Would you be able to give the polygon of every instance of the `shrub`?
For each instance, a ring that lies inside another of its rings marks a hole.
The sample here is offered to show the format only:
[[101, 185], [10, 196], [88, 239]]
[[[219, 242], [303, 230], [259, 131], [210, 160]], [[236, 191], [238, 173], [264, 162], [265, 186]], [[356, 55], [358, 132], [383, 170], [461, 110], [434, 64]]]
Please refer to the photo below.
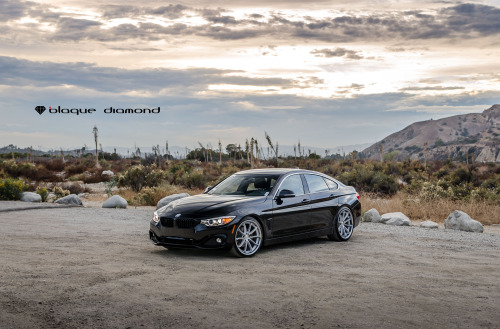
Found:
[[98, 183], [102, 182], [103, 180], [100, 174], [95, 174], [96, 173], [92, 174], [85, 174], [85, 175], [82, 180], [83, 180], [83, 182], [87, 184]]
[[440, 186], [429, 182], [425, 182], [424, 184], [423, 182], [422, 188], [419, 194], [419, 196], [422, 200], [427, 201], [432, 201], [437, 200], [441, 198], [449, 197], [449, 194], [447, 190]]
[[69, 175], [73, 175], [80, 174], [86, 171], [87, 169], [87, 165], [84, 163], [79, 163], [77, 164], [73, 164], [66, 167], [66, 171]]
[[22, 192], [27, 189], [27, 185], [21, 180], [8, 178], [6, 179], [0, 180], [0, 200], [16, 200], [20, 199]]
[[[180, 171], [184, 172], [182, 168], [174, 173], [167, 173], [163, 170], [157, 169], [156, 165], [148, 166], [138, 165], [132, 167], [126, 171], [118, 177], [118, 187], [129, 187], [138, 193], [144, 187], [153, 187], [158, 186], [165, 182], [165, 180], [174, 181], [175, 184], [175, 177]], [[173, 175], [173, 177], [169, 176]]]
[[66, 183], [60, 186], [63, 190], [67, 190], [71, 193], [69, 194], [79, 194], [84, 192], [85, 190], [85, 189], [81, 184], [77, 183]]
[[162, 184], [167, 178], [167, 173], [161, 170], [152, 170], [151, 172], [147, 173], [145, 177], [145, 181], [144, 185], [150, 187], [158, 186]]
[[70, 192], [69, 190], [65, 190], [58, 186], [56, 186], [55, 188], [54, 186], [53, 193], [55, 194], [57, 199], [68, 195], [70, 194]]
[[166, 183], [164, 183], [159, 186], [153, 187], [145, 187], [134, 197], [133, 202], [135, 204], [147, 206], [156, 206], [159, 201], [166, 196], [173, 194], [180, 193], [182, 192], [180, 188]]
[[147, 171], [146, 167], [142, 165], [138, 165], [130, 168], [123, 174], [119, 176], [118, 181], [118, 187], [131, 187], [134, 191], [139, 192], [145, 184]]
[[388, 195], [392, 195], [396, 193], [398, 191], [399, 187], [399, 186], [391, 176], [385, 174], [380, 172], [376, 172], [372, 180], [372, 188], [377, 192], [383, 193]]
[[39, 187], [41, 186], [37, 187], [36, 192], [37, 193], [41, 196], [42, 202], [46, 202], [48, 197], [49, 192], [48, 191], [45, 187]]
[[50, 160], [45, 162], [44, 164], [47, 169], [51, 171], [62, 171], [65, 169], [65, 165], [62, 159], [50, 159]]
[[205, 174], [204, 176], [202, 172], [195, 172], [191, 173], [186, 173], [182, 178], [182, 185], [183, 185], [189, 188], [203, 188], [207, 186], [207, 180]]
[[108, 196], [109, 197], [113, 195], [112, 190], [117, 184], [118, 183], [118, 179], [115, 175], [112, 179], [105, 183], [105, 191]]

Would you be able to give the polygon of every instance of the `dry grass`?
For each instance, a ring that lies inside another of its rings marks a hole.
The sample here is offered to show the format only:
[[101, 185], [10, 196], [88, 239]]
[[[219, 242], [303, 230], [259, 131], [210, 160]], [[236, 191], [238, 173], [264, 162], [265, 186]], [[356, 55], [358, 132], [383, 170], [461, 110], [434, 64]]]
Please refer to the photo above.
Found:
[[367, 194], [361, 196], [363, 212], [373, 208], [377, 209], [380, 214], [395, 212], [402, 212], [412, 220], [419, 221], [431, 220], [438, 223], [443, 223], [450, 213], [456, 210], [461, 210], [468, 214], [474, 219], [485, 225], [500, 224], [500, 207], [495, 205], [490, 204], [484, 201], [475, 201], [471, 202], [463, 201], [454, 201], [446, 199], [438, 199], [431, 201], [422, 201], [403, 193], [399, 193], [390, 198], [381, 198]]

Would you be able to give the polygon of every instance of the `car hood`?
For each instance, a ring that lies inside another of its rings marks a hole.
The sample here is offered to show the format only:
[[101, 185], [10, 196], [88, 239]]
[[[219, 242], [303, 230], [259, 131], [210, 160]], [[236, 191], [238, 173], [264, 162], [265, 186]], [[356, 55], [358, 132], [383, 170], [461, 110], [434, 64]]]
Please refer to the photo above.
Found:
[[243, 207], [248, 203], [261, 202], [266, 198], [264, 197], [253, 197], [231, 196], [212, 195], [206, 194], [201, 194], [199, 195], [191, 196], [176, 200], [157, 210], [160, 216], [173, 216], [177, 214], [194, 215], [202, 215], [222, 211], [227, 214], [235, 209]]

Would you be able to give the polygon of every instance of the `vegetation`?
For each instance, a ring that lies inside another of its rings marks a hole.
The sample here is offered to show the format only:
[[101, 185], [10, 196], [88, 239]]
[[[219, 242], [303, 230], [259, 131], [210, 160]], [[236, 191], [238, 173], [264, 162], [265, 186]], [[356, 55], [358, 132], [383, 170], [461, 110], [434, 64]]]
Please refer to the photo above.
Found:
[[27, 186], [22, 180], [16, 179], [7, 178], [0, 180], [0, 200], [19, 200], [23, 191], [27, 190]]
[[[477, 163], [468, 164], [450, 161], [429, 161], [425, 164], [419, 161], [406, 160], [401, 162], [393, 161], [393, 157], [386, 155], [383, 162], [357, 158], [356, 152], [343, 156], [326, 155], [325, 159], [312, 152], [297, 148], [298, 154], [285, 158], [277, 156], [278, 143], [269, 143], [269, 156], [265, 158], [262, 146], [258, 148], [256, 140], [252, 139], [242, 148], [234, 144], [229, 144], [226, 149], [229, 153], [224, 153], [220, 142], [217, 150], [202, 146], [187, 153], [187, 159], [177, 160], [167, 154], [161, 156], [158, 145], [156, 154], [126, 158], [117, 157], [111, 158], [101, 157], [98, 165], [92, 157], [75, 157], [67, 155], [63, 161], [61, 157], [54, 158], [40, 157], [21, 157], [17, 159], [0, 159], [0, 177], [2, 184], [1, 199], [16, 199], [23, 190], [37, 191], [45, 202], [50, 191], [58, 197], [73, 193], [78, 194], [89, 190], [81, 183], [94, 183], [105, 182], [106, 193], [111, 196], [115, 184], [132, 205], [155, 205], [158, 200], [169, 194], [187, 192], [191, 194], [202, 192], [205, 188], [238, 171], [253, 168], [282, 167], [297, 167], [314, 170], [328, 174], [349, 185], [355, 186], [365, 200], [363, 204], [365, 211], [374, 203], [368, 200], [393, 200], [399, 211], [411, 212], [412, 218], [430, 218], [433, 212], [429, 207], [440, 207], [447, 210], [453, 208], [465, 210], [480, 204], [484, 211], [470, 214], [477, 219], [498, 212], [500, 205], [500, 165]], [[115, 174], [114, 178], [101, 174], [105, 170], [112, 170]]]

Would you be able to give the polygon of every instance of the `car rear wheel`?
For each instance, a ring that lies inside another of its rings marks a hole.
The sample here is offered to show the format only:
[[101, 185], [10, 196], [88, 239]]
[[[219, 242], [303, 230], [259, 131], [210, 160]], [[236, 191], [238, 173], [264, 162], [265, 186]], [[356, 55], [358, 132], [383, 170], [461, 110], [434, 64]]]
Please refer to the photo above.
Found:
[[345, 241], [349, 240], [352, 235], [354, 226], [353, 216], [351, 211], [348, 207], [344, 206], [339, 209], [334, 220], [333, 234], [327, 235], [329, 240], [338, 241]]
[[242, 220], [237, 226], [235, 232], [234, 243], [231, 250], [232, 254], [238, 257], [250, 257], [256, 254], [262, 245], [263, 240], [263, 236], [262, 229], [260, 224], [257, 220], [253, 218], [247, 217]]

